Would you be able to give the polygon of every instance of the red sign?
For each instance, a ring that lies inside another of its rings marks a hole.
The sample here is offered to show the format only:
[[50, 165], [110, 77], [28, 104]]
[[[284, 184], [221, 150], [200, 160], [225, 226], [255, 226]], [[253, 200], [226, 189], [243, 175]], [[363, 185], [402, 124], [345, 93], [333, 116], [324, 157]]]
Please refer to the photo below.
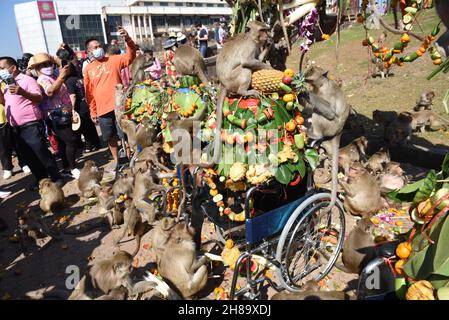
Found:
[[53, 1], [38, 1], [37, 3], [40, 16], [41, 20], [52, 20], [56, 19], [56, 15]]

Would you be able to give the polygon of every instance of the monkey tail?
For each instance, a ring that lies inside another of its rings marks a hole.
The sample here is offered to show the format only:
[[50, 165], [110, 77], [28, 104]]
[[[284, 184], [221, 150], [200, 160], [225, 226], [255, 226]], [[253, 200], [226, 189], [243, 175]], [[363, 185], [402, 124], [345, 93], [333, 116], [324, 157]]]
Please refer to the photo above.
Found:
[[132, 254], [133, 257], [135, 257], [139, 251], [140, 249], [141, 242], [141, 238], [140, 234], [136, 234], [135, 237], [136, 243], [136, 247], [133, 253]]
[[338, 180], [338, 166], [339, 146], [340, 142], [341, 134], [336, 135], [332, 140], [332, 149], [333, 147], [332, 156], [332, 182], [331, 195], [331, 199], [330, 203], [326, 209], [327, 213], [328, 212], [335, 206], [337, 196]]
[[81, 229], [82, 228], [77, 229], [73, 231], [65, 230], [61, 231], [65, 234], [72, 235], [80, 235], [84, 233], [88, 232], [100, 226], [104, 226], [106, 224], [104, 219], [101, 219], [101, 220], [95, 223], [93, 223], [86, 227]]
[[227, 94], [227, 89], [222, 85], [220, 85], [219, 92], [217, 97], [216, 118], [216, 124], [215, 135], [213, 145], [213, 154], [212, 158], [209, 162], [205, 163], [200, 163], [198, 166], [202, 168], [209, 168], [218, 163], [219, 163], [222, 152], [221, 130], [223, 122], [223, 108], [224, 100]]

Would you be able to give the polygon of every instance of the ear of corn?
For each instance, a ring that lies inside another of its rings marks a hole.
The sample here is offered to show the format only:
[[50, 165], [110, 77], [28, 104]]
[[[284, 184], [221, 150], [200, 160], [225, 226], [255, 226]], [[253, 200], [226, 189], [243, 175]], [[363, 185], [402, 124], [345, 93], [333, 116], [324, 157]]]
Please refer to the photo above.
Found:
[[283, 72], [276, 70], [264, 69], [266, 70], [261, 70], [257, 71], [252, 74], [252, 87], [255, 89], [264, 93], [268, 93], [275, 92], [279, 90], [279, 85], [282, 81], [284, 74]]

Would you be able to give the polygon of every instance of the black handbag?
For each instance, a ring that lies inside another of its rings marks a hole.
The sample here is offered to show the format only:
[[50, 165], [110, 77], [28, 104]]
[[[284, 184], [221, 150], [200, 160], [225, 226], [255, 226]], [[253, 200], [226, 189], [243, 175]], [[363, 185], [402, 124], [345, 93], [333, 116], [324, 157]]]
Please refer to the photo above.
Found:
[[60, 127], [62, 127], [71, 126], [72, 122], [72, 108], [65, 107], [61, 107], [54, 110], [49, 114], [50, 118], [55, 126]]

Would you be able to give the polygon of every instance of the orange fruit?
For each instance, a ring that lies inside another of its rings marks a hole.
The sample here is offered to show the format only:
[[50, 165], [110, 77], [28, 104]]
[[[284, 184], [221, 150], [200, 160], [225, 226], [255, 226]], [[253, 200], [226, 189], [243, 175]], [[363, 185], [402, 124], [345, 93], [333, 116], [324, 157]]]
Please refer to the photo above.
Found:
[[401, 42], [406, 43], [410, 42], [410, 40], [411, 40], [409, 35], [405, 33], [401, 36], [400, 40]]
[[288, 132], [292, 132], [295, 131], [296, 127], [296, 124], [292, 121], [290, 121], [286, 123], [285, 126], [285, 127]]
[[234, 245], [234, 241], [232, 239], [228, 239], [226, 242], [226, 248], [231, 249], [232, 249]]
[[211, 189], [210, 192], [211, 197], [212, 196], [216, 196], [218, 194], [218, 190], [216, 189]]
[[433, 64], [436, 65], [440, 65], [442, 63], [442, 59], [440, 58], [433, 60]]
[[426, 52], [426, 48], [424, 47], [420, 47], [418, 50], [422, 52], [424, 54]]
[[326, 34], [322, 34], [322, 39], [324, 40], [326, 40], [330, 39], [330, 35]]
[[396, 255], [401, 259], [407, 259], [410, 255], [412, 250], [411, 245], [407, 242], [401, 242], [396, 249]]
[[394, 267], [396, 272], [401, 275], [404, 273], [403, 270], [403, 266], [406, 262], [406, 260], [402, 259], [396, 262]]
[[423, 55], [423, 51], [422, 53], [421, 50], [418, 49], [416, 52], [417, 56], [420, 57]]
[[293, 77], [294, 75], [294, 71], [291, 69], [287, 69], [284, 71], [284, 75], [287, 76]]

